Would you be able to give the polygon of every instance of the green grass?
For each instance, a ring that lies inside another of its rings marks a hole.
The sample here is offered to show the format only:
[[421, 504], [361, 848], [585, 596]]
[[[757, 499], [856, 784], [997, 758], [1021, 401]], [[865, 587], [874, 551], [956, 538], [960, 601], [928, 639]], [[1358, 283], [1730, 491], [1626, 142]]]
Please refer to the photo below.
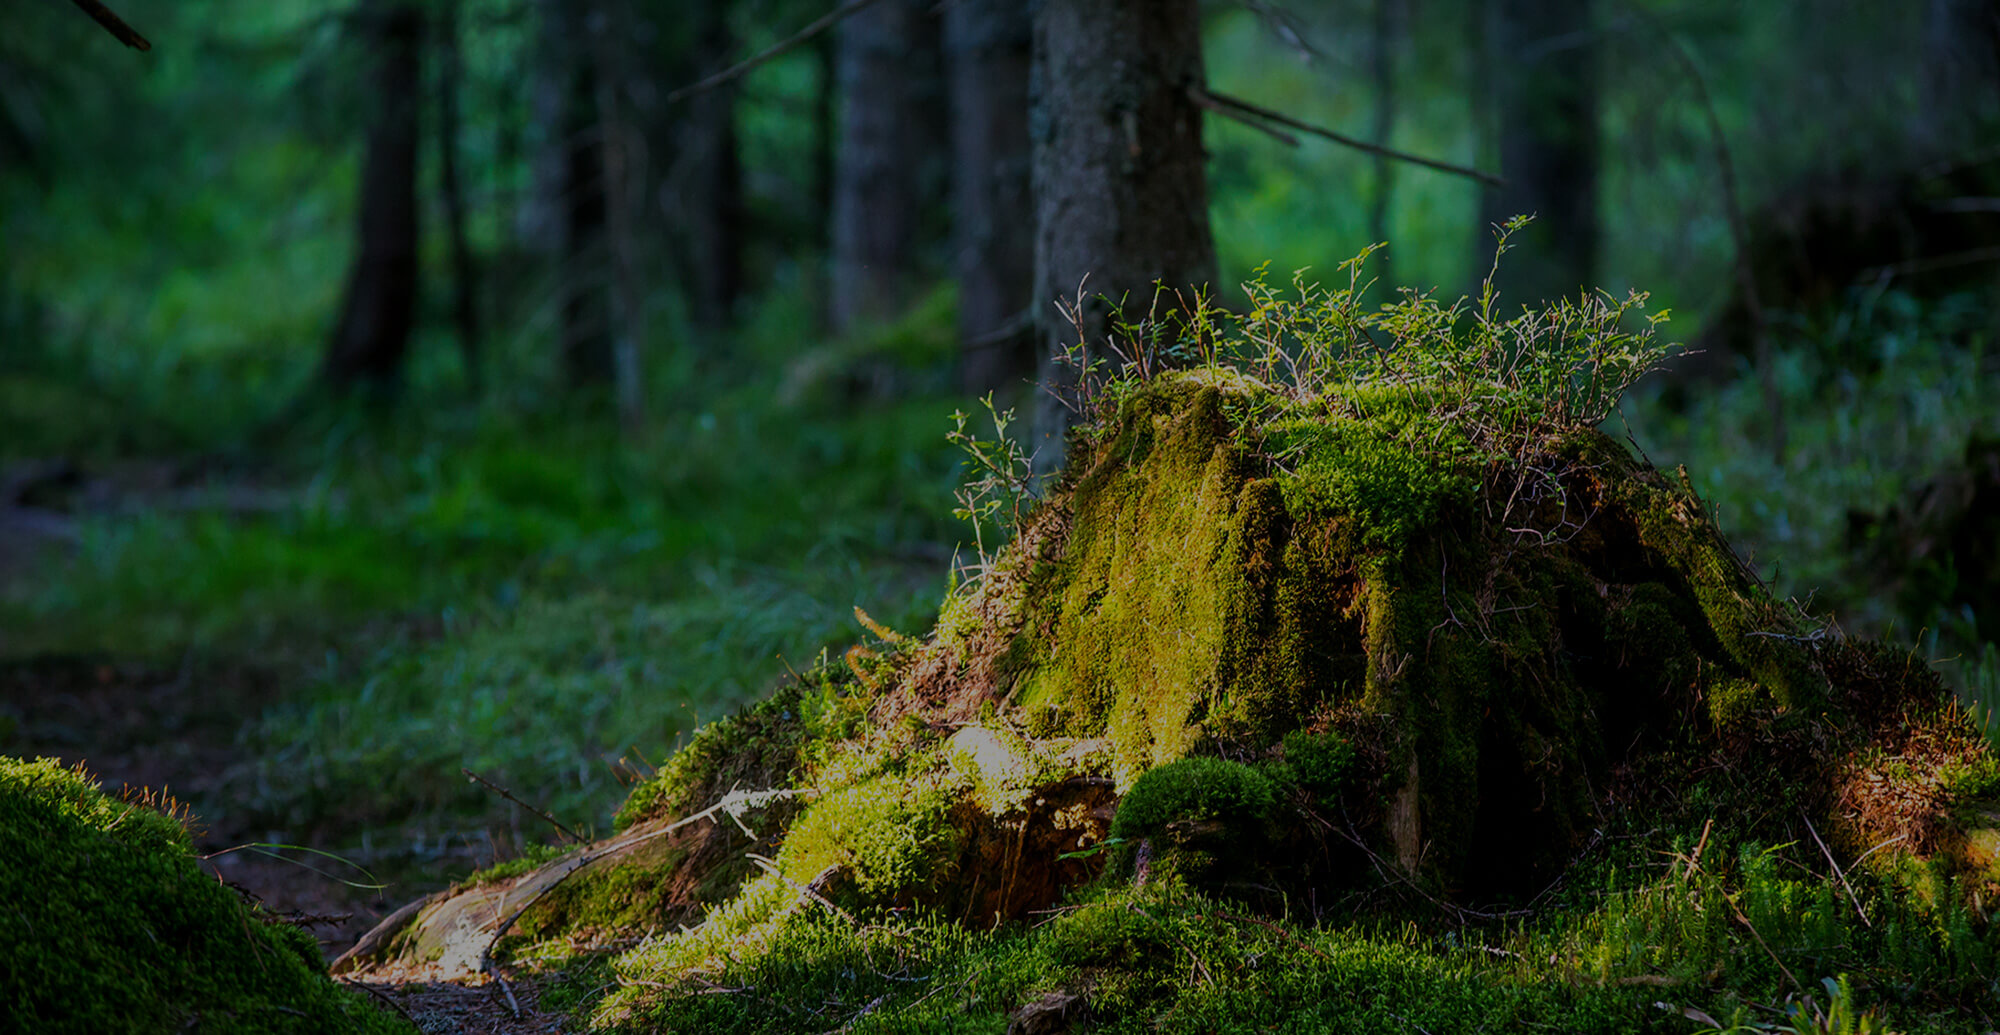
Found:
[[1010, 1012], [1051, 992], [1088, 999], [1093, 1032], [1588, 1031], [1697, 1032], [1692, 1012], [1775, 1021], [1810, 992], [1826, 1007], [1819, 980], [1849, 974], [1846, 1004], [1906, 1032], [1984, 1032], [1977, 1008], [1995, 978], [1993, 937], [1976, 934], [1963, 914], [1935, 915], [1859, 873], [1853, 899], [1797, 845], [1710, 845], [1692, 867], [1694, 840], [1654, 836], [1604, 859], [1601, 879], [1567, 887], [1536, 915], [1508, 920], [1454, 922], [1436, 915], [1345, 920], [1337, 904], [1320, 923], [1298, 902], [1292, 915], [1262, 922], [1244, 919], [1245, 907], [1190, 891], [1172, 880], [1088, 890], [1038, 922], [982, 932], [922, 914], [889, 913], [852, 920], [811, 909], [716, 933], [662, 934], [611, 960], [572, 973], [576, 1006], [620, 1030], [787, 1032], [852, 1026], [855, 1032], [1003, 1032]]
[[[241, 735], [257, 764], [237, 782], [241, 806], [284, 826], [306, 822], [335, 837], [366, 825], [447, 814], [500, 817], [510, 808], [458, 775], [468, 765], [580, 825], [604, 830], [629, 778], [695, 726], [761, 696], [790, 663], [803, 668], [826, 645], [858, 636], [857, 604], [890, 624], [913, 629], [937, 608], [952, 547], [970, 531], [948, 516], [957, 459], [944, 437], [956, 399], [921, 392], [895, 400], [847, 399], [835, 386], [801, 401], [777, 402], [782, 365], [769, 357], [746, 374], [720, 376], [670, 364], [655, 384], [655, 416], [638, 435], [624, 435], [576, 402], [470, 407], [423, 374], [395, 414], [360, 406], [317, 411], [212, 478], [212, 501], [253, 488], [269, 509], [234, 513], [221, 506], [155, 506], [85, 518], [77, 554], [0, 594], [0, 656], [88, 653], [175, 664], [185, 655], [276, 670], [286, 689]], [[781, 319], [745, 346], [779, 351]], [[922, 309], [919, 320], [950, 326], [948, 305]]]

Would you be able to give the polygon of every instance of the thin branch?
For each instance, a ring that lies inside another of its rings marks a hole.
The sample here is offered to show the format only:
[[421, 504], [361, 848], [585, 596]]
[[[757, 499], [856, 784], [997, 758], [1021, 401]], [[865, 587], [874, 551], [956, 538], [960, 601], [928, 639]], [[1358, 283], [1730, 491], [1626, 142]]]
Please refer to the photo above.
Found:
[[1193, 84], [1189, 88], [1190, 96], [1205, 108], [1211, 101], [1298, 131], [1315, 135], [1356, 150], [1474, 179], [1491, 186], [1502, 186], [1505, 182], [1501, 177], [1472, 168], [1391, 149], [1301, 121], [1276, 111]]
[[121, 42], [131, 48], [141, 51], [149, 51], [152, 46], [148, 40], [130, 27], [123, 19], [96, 0], [72, 0], [75, 4]]
[[505, 788], [498, 785], [466, 767], [461, 767], [461, 772], [470, 779], [480, 783], [501, 796], [527, 810], [554, 826], [573, 843], [581, 844], [588, 840], [549, 814], [517, 797]]
[[1872, 925], [1855, 892], [1830, 850], [1817, 832], [1810, 820], [1802, 811], [1801, 814], [1815, 843], [1820, 849], [1846, 892], [1864, 925], [1872, 929]]
[[352, 988], [359, 988], [374, 996], [391, 1007], [415, 1028], [422, 1031], [422, 1027], [417, 1021], [403, 1006], [370, 983], [359, 981], [340, 981], [340, 983]]
[[1271, 136], [1291, 147], [1301, 146], [1298, 138], [1264, 123], [1235, 108], [1225, 104], [1199, 87], [1190, 87], [1189, 97], [1199, 106]]
[[738, 64], [689, 85], [677, 89], [666, 95], [665, 102], [669, 104], [728, 83], [809, 41], [841, 21], [869, 6], [877, 0], [850, 0], [809, 24], [797, 33]]

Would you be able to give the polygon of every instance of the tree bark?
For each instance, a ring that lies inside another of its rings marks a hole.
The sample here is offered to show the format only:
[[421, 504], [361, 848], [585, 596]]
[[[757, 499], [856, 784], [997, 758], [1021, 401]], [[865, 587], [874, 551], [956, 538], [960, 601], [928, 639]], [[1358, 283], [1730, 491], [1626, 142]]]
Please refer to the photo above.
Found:
[[1947, 152], [1966, 145], [1974, 136], [1981, 116], [1991, 117], [2000, 94], [2000, 0], [1929, 0], [1925, 14], [1925, 107], [1917, 125], [1932, 148]]
[[1535, 223], [1512, 239], [1512, 248], [1502, 261], [1499, 284], [1511, 307], [1575, 294], [1590, 285], [1596, 264], [1599, 236], [1597, 213], [1599, 130], [1596, 103], [1597, 75], [1591, 0], [1495, 0], [1488, 9], [1487, 35], [1493, 83], [1488, 86], [1498, 103], [1500, 170], [1506, 185], [1486, 190], [1482, 199], [1482, 230], [1475, 268], [1483, 269], [1492, 256], [1492, 237], [1486, 227], [1525, 213], [1536, 216]]
[[459, 168], [460, 101], [463, 71], [459, 41], [459, 0], [447, 0], [440, 14], [438, 28], [438, 71], [439, 121], [438, 132], [440, 192], [446, 218], [453, 273], [453, 314], [468, 391], [476, 397], [481, 387], [480, 331], [477, 307], [477, 272], [468, 239], [465, 196]]
[[942, 149], [927, 106], [925, 65], [935, 65], [926, 51], [930, 5], [924, 0], [883, 0], [844, 20], [837, 29], [836, 77], [841, 119], [833, 192], [830, 319], [833, 331], [842, 332], [861, 322], [892, 317], [908, 303], [915, 277], [919, 228], [923, 212], [927, 150]]
[[960, 375], [963, 390], [973, 395], [1018, 389], [1035, 374], [1035, 339], [1025, 319], [1033, 289], [1034, 243], [1029, 167], [1028, 92], [1032, 24], [1026, 7], [1017, 0], [961, 0], [945, 10], [944, 32], [953, 144], [953, 236], [954, 270], [959, 290]]
[[339, 322], [328, 346], [322, 370], [325, 381], [338, 392], [365, 384], [387, 387], [399, 379], [414, 321], [418, 284], [418, 218], [416, 201], [422, 20], [416, 6], [366, 0], [357, 16], [376, 56], [372, 121], [368, 134], [357, 225], [358, 252], [349, 277]]
[[816, 315], [821, 329], [831, 328], [831, 314], [834, 204], [838, 140], [837, 107], [837, 50], [834, 33], [823, 33], [814, 42], [815, 64], [820, 78], [814, 102], [814, 139], [812, 185], [819, 236], [817, 243], [820, 250], [814, 269], [815, 286], [818, 292]]
[[[1034, 315], [1042, 344], [1042, 382], [1059, 389], [1071, 375], [1056, 360], [1076, 333], [1056, 312], [1053, 302], [1076, 295], [1082, 283], [1083, 339], [1094, 347], [1105, 338], [1110, 305], [1094, 300], [1101, 295], [1142, 314], [1151, 303], [1155, 282], [1169, 290], [1211, 286], [1218, 275], [1208, 207], [1201, 113], [1188, 88], [1205, 84], [1196, 0], [1042, 0], [1035, 14], [1031, 87], [1032, 180], [1036, 214]], [[1046, 471], [1061, 463], [1070, 413], [1045, 392], [1037, 417], [1036, 468]]]
[[[1375, 144], [1386, 149], [1391, 146], [1396, 112], [1396, 81], [1395, 68], [1398, 36], [1397, 23], [1402, 0], [1375, 0], [1369, 58], [1374, 97], [1371, 130]], [[1373, 163], [1369, 216], [1370, 242], [1383, 243], [1389, 240], [1389, 215], [1393, 197], [1395, 169], [1390, 157], [1377, 153]], [[1393, 287], [1395, 283], [1392, 272], [1395, 252], [1391, 249], [1380, 253], [1375, 268], [1380, 282]]]
[[[742, 290], [744, 211], [742, 176], [735, 118], [736, 86], [731, 84], [705, 91], [688, 100], [680, 135], [681, 159], [687, 164], [679, 215], [685, 239], [687, 283], [691, 315], [697, 326], [712, 330], [725, 326], [733, 315]], [[728, 24], [726, 0], [699, 0], [690, 13], [697, 22], [692, 37], [693, 60], [687, 63], [691, 82], [725, 69], [733, 63], [737, 44]]]

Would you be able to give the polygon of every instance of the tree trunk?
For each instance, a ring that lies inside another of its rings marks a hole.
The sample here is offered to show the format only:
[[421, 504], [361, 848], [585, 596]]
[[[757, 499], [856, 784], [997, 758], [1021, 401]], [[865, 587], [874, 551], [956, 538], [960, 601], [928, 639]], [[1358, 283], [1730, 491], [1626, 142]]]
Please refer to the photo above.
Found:
[[1982, 117], [1992, 118], [2000, 93], [1995, 88], [2000, 82], [2000, 3], [1995, 0], [1929, 0], [1925, 16], [1925, 107], [1917, 125], [1931, 147], [1948, 152], [1967, 145], [1973, 139]]
[[929, 4], [923, 0], [883, 0], [844, 20], [837, 30], [836, 78], [841, 118], [833, 195], [830, 317], [833, 331], [845, 331], [860, 322], [891, 317], [907, 304], [914, 280], [917, 242], [924, 201], [925, 150], [940, 146], [927, 117], [925, 72]]
[[815, 266], [815, 286], [819, 294], [816, 315], [821, 329], [830, 328], [831, 320], [834, 190], [838, 141], [837, 106], [837, 50], [834, 33], [822, 33], [813, 43], [819, 80], [814, 106], [813, 188], [820, 249]]
[[[1384, 148], [1391, 148], [1396, 110], [1395, 70], [1398, 35], [1397, 23], [1402, 0], [1375, 0], [1369, 58], [1374, 94], [1372, 134], [1375, 143]], [[1377, 154], [1373, 163], [1369, 218], [1370, 242], [1381, 243], [1389, 241], [1389, 216], [1394, 188], [1394, 165], [1388, 156]], [[1396, 255], [1392, 249], [1379, 253], [1374, 272], [1381, 283], [1393, 286], [1392, 264]]]
[[959, 287], [960, 384], [968, 394], [1016, 390], [1035, 375], [1035, 339], [1027, 320], [1033, 290], [1034, 256], [1029, 168], [1028, 89], [1032, 25], [1026, 6], [1016, 0], [961, 0], [945, 10], [944, 32], [952, 131], [954, 273]]
[[[1489, 87], [1498, 104], [1500, 171], [1506, 185], [1485, 191], [1482, 201], [1482, 224], [1497, 224], [1519, 214], [1535, 215], [1535, 224], [1513, 238], [1511, 250], [1503, 260], [1499, 282], [1509, 308], [1574, 294], [1591, 284], [1598, 248], [1598, 122], [1596, 105], [1597, 71], [1591, 0], [1495, 0], [1488, 9], [1487, 37], [1493, 82]], [[1492, 254], [1492, 237], [1483, 225], [1475, 268], [1483, 269]]]
[[325, 356], [322, 373], [329, 386], [342, 391], [364, 383], [389, 387], [399, 377], [414, 321], [418, 282], [418, 223], [416, 195], [422, 20], [415, 6], [367, 0], [358, 14], [376, 57], [373, 121], [368, 133], [357, 225], [358, 253], [350, 274], [340, 319]]
[[[681, 238], [683, 279], [695, 325], [708, 331], [724, 327], [732, 317], [742, 291], [744, 215], [742, 172], [736, 123], [736, 86], [731, 84], [698, 93], [676, 111], [683, 117], [674, 129], [679, 167], [665, 204]], [[676, 80], [696, 81], [731, 66], [738, 48], [727, 18], [727, 0], [699, 0], [683, 14], [694, 22], [686, 39], [687, 59], [677, 62]]]
[[[637, 76], [629, 69], [617, 41], [631, 36], [630, 10], [612, 10], [609, 3], [592, 7], [588, 30], [597, 115], [596, 152], [599, 165], [599, 238], [603, 246], [598, 261], [608, 277], [615, 323], [607, 327], [609, 374], [620, 424], [628, 433], [638, 431], [644, 418], [644, 382], [642, 352], [647, 335], [646, 302], [638, 268], [638, 250], [634, 232], [639, 219], [637, 199], [643, 192], [642, 156], [645, 150], [641, 132], [627, 110]], [[603, 372], [593, 368], [586, 375], [592, 380], [604, 380]]]
[[440, 15], [438, 30], [438, 58], [440, 191], [447, 222], [453, 277], [453, 313], [468, 390], [475, 396], [480, 392], [481, 372], [476, 270], [467, 235], [465, 196], [459, 168], [460, 100], [463, 72], [459, 41], [459, 0], [447, 0]]
[[[1156, 281], [1168, 290], [1211, 286], [1218, 275], [1209, 218], [1201, 114], [1188, 89], [1204, 83], [1197, 0], [1043, 0], [1036, 12], [1031, 93], [1032, 178], [1037, 226], [1033, 310], [1042, 343], [1042, 381], [1057, 388], [1070, 376], [1056, 360], [1077, 332], [1062, 321], [1051, 304], [1082, 292], [1083, 338], [1094, 347], [1105, 338], [1109, 306], [1092, 298], [1127, 299], [1127, 310], [1143, 313], [1150, 304]], [[1060, 464], [1070, 413], [1046, 393], [1037, 419], [1036, 466], [1043, 471]]]

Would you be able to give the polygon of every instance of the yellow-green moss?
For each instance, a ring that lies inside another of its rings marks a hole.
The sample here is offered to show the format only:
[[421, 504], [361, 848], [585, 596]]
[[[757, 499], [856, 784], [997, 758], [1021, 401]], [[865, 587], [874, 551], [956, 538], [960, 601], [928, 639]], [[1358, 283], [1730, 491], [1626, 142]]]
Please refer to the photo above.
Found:
[[908, 778], [886, 776], [824, 795], [807, 807], [791, 827], [778, 860], [781, 871], [793, 881], [810, 882], [831, 867], [844, 872], [844, 883], [871, 901], [906, 899], [952, 876], [949, 863], [958, 853], [961, 832], [949, 822], [948, 812], [964, 786], [933, 774]]
[[343, 988], [327, 977], [316, 940], [301, 930], [272, 922], [199, 867], [182, 823], [144, 804], [108, 798], [86, 775], [47, 758], [30, 762], [0, 758], [0, 886], [7, 890], [0, 916], [0, 1027], [18, 1031], [93, 1033], [190, 1030], [251, 1033], [388, 1032], [409, 1030], [362, 995]]

